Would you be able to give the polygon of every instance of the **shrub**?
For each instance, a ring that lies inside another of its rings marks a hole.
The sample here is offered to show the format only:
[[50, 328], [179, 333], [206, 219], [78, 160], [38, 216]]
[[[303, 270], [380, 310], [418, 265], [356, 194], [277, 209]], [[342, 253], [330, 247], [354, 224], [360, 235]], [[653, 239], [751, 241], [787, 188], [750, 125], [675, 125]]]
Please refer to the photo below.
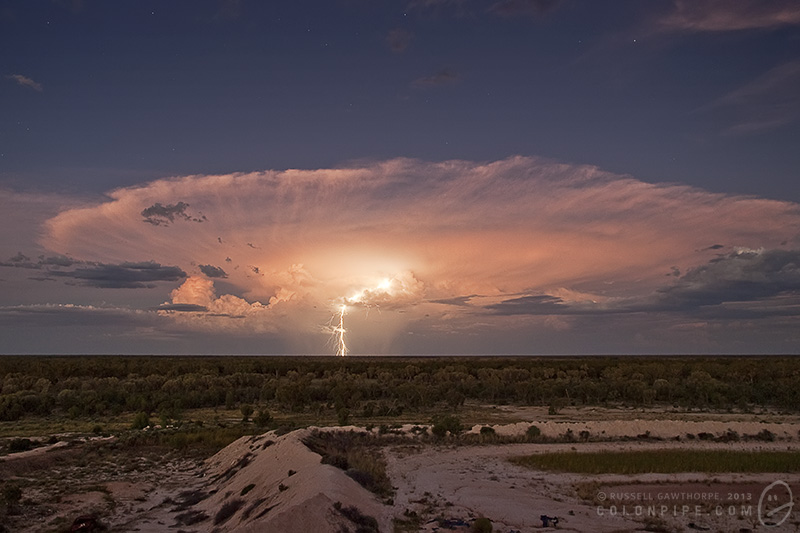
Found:
[[390, 497], [393, 493], [393, 488], [386, 472], [386, 464], [376, 445], [381, 442], [380, 438], [368, 433], [347, 432], [343, 431], [329, 432], [314, 431], [302, 441], [309, 449], [321, 455], [321, 463], [329, 464], [345, 471], [347, 475], [364, 486], [368, 490], [382, 497]]
[[344, 506], [338, 501], [333, 504], [334, 509], [357, 526], [357, 533], [379, 533], [379, 525], [376, 519], [372, 516], [364, 515], [356, 506]]
[[492, 522], [488, 518], [484, 517], [480, 517], [475, 520], [472, 525], [471, 531], [474, 533], [491, 533], [493, 530]]
[[459, 418], [452, 415], [445, 415], [443, 416], [435, 417], [433, 420], [433, 425], [431, 429], [432, 433], [437, 437], [442, 438], [449, 432], [451, 435], [456, 436], [463, 431], [463, 427]]
[[254, 424], [259, 427], [264, 427], [268, 425], [272, 419], [271, 415], [268, 410], [264, 409], [260, 409], [257, 413], [253, 419]]
[[534, 440], [540, 437], [541, 435], [541, 429], [534, 425], [532, 425], [527, 429], [526, 434], [526, 438], [529, 440]]
[[12, 484], [8, 484], [3, 487], [2, 494], [3, 500], [9, 507], [16, 503], [20, 501], [22, 497], [22, 490], [16, 485]]
[[240, 411], [242, 415], [242, 423], [247, 423], [254, 410], [252, 406], [248, 404], [245, 404], [240, 407]]
[[131, 429], [142, 429], [150, 425], [150, 419], [148, 413], [143, 411], [136, 414], [131, 425]]
[[241, 490], [240, 495], [243, 496], [245, 495], [255, 487], [255, 484], [251, 483], [246, 486]]
[[27, 438], [15, 438], [10, 441], [9, 446], [9, 453], [13, 453], [18, 452], [30, 450], [34, 446], [31, 440]]
[[337, 419], [339, 426], [343, 426], [348, 424], [349, 420], [350, 413], [348, 409], [341, 407], [337, 412]]
[[756, 436], [756, 439], [763, 441], [766, 441], [771, 442], [775, 440], [775, 434], [770, 431], [766, 429], [761, 430]]

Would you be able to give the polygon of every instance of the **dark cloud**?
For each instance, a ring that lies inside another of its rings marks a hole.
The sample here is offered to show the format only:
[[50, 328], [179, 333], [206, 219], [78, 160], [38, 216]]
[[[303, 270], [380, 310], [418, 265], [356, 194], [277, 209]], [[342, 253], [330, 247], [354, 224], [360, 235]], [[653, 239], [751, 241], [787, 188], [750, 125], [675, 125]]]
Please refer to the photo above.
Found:
[[776, 249], [764, 251], [738, 251], [712, 261], [706, 265], [689, 270], [676, 284], [662, 289], [658, 293], [657, 305], [669, 309], [689, 309], [704, 306], [718, 305], [727, 302], [748, 302], [770, 298], [786, 293], [795, 293], [800, 291], [800, 250], [782, 250]]
[[561, 0], [501, 0], [496, 2], [489, 7], [489, 12], [503, 16], [540, 16], [546, 14], [555, 10]]
[[127, 262], [116, 265], [112, 264], [98, 264], [69, 271], [51, 271], [50, 275], [78, 280], [80, 285], [101, 288], [152, 288], [155, 282], [170, 281], [177, 281], [187, 276], [183, 270], [175, 266], [163, 266], [153, 261], [132, 263]]
[[6, 261], [0, 262], [0, 266], [5, 267], [23, 268], [34, 269], [40, 269], [41, 265], [37, 262], [33, 262], [30, 257], [27, 256], [20, 252], [15, 256], [10, 258]]
[[226, 272], [222, 268], [211, 265], [199, 265], [199, 268], [203, 274], [210, 278], [227, 278], [228, 276]]
[[134, 326], [151, 324], [157, 317], [155, 313], [136, 311], [127, 309], [57, 304], [39, 304], [28, 306], [20, 306], [0, 307], [0, 325], [16, 327], [69, 326], [85, 326], [98, 327], [119, 326], [128, 328]]
[[200, 305], [192, 304], [163, 304], [154, 309], [161, 311], [182, 312], [207, 312], [208, 308], [204, 306]]
[[48, 266], [61, 267], [69, 267], [74, 265], [84, 263], [63, 255], [49, 256], [41, 256], [35, 262], [29, 257], [20, 252], [17, 255], [4, 262], [0, 262], [0, 266], [33, 269], [41, 269]]
[[[138, 262], [126, 262], [119, 264], [109, 264], [81, 261], [63, 255], [49, 256], [40, 256], [38, 261], [34, 262], [24, 254], [20, 253], [5, 262], [0, 262], [0, 266], [46, 271], [48, 275], [28, 278], [39, 281], [52, 281], [55, 277], [81, 281], [79, 285], [101, 288], [152, 288], [154, 282], [165, 281], [176, 281], [187, 276], [183, 270], [175, 266], [164, 266], [152, 261]], [[77, 265], [81, 267], [69, 270], [68, 269]]]
[[718, 318], [782, 316], [800, 316], [800, 250], [784, 250], [774, 249], [763, 251], [739, 251], [713, 259], [708, 264], [691, 269], [671, 285], [662, 288], [646, 298], [622, 298], [601, 304], [590, 302], [566, 302], [560, 298], [548, 295], [531, 295], [506, 300], [486, 307], [491, 312], [502, 315], [595, 315], [628, 313], [679, 312], [699, 315], [708, 318]]
[[81, 262], [69, 257], [61, 255], [57, 255], [48, 257], [40, 256], [40, 264], [47, 266], [70, 267], [76, 264], [80, 264]]
[[412, 83], [413, 86], [422, 88], [427, 87], [435, 87], [454, 83], [460, 81], [460, 75], [455, 71], [449, 68], [445, 68], [432, 75], [416, 79]]
[[548, 295], [543, 295], [539, 294], [514, 298], [495, 304], [486, 307], [497, 314], [506, 315], [546, 315], [569, 314], [576, 314], [580, 311], [565, 304], [561, 298]]
[[397, 28], [390, 30], [386, 38], [387, 45], [389, 46], [390, 50], [396, 53], [400, 53], [406, 50], [406, 49], [410, 44], [413, 37], [413, 33], [401, 28]]
[[165, 206], [160, 203], [155, 204], [142, 210], [141, 214], [145, 222], [157, 226], [168, 225], [176, 220], [181, 220], [201, 223], [207, 219], [204, 215], [197, 216], [193, 216], [187, 213], [188, 204], [184, 202], [180, 201], [175, 204], [169, 204]]
[[462, 307], [468, 306], [472, 299], [478, 296], [477, 294], [470, 294], [472, 295], [454, 297], [452, 298], [433, 300], [430, 302], [440, 304], [457, 306]]

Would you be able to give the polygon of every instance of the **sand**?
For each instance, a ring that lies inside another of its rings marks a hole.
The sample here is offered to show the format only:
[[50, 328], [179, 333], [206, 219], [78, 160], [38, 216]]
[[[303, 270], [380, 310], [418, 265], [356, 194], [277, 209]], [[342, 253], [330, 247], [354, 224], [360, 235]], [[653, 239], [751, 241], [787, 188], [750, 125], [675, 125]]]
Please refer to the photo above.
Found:
[[[522, 434], [535, 424], [545, 437], [557, 438], [570, 429], [576, 437], [588, 431], [589, 441], [475, 445], [435, 444], [419, 441], [389, 445], [382, 449], [395, 492], [391, 501], [377, 497], [334, 466], [322, 464], [320, 457], [301, 442], [314, 428], [278, 435], [274, 432], [239, 439], [206, 461], [172, 460], [130, 478], [98, 478], [97, 488], [64, 497], [52, 510], [64, 519], [94, 509], [109, 530], [147, 532], [294, 532], [337, 533], [356, 530], [356, 524], [336, 508], [357, 508], [361, 514], [374, 517], [381, 532], [394, 532], [394, 519], [409, 525], [416, 519], [420, 531], [447, 531], [440, 520], [447, 519], [454, 530], [466, 531], [475, 518], [485, 516], [493, 522], [495, 532], [522, 532], [555, 530], [543, 527], [541, 516], [559, 517], [558, 530], [612, 532], [652, 530], [671, 531], [799, 531], [800, 524], [794, 514], [780, 526], [767, 528], [760, 522], [756, 506], [763, 490], [776, 480], [783, 480], [800, 496], [800, 474], [657, 474], [588, 476], [532, 470], [509, 462], [510, 457], [555, 451], [598, 451], [684, 449], [738, 450], [800, 450], [800, 421], [793, 418], [742, 416], [720, 420], [671, 418], [669, 414], [638, 416], [628, 413], [626, 417], [588, 418], [583, 421], [536, 418], [491, 426], [500, 435]], [[718, 436], [735, 431], [743, 440], [727, 442], [696, 438], [701, 432]], [[27, 453], [6, 458], [9, 473], [14, 462], [33, 465], [38, 455]], [[48, 521], [29, 522], [25, 531], [48, 531]], [[772, 442], [745, 437], [767, 430], [776, 437]], [[350, 428], [320, 428], [326, 431], [367, 430]], [[694, 494], [717, 495], [698, 502]], [[483, 426], [478, 424], [468, 431], [478, 433]], [[411, 425], [402, 428], [411, 439]], [[40, 458], [51, 454], [38, 452]]]

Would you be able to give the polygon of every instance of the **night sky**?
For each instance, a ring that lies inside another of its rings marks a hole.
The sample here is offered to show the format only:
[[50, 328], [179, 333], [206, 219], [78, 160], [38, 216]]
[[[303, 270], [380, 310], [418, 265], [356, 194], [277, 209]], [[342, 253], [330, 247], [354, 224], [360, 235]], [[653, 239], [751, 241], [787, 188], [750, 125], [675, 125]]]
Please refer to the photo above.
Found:
[[342, 306], [346, 341], [351, 354], [573, 354], [798, 353], [800, 346], [800, 5], [795, 1], [729, 0], [454, 0], [198, 1], [0, 0], [0, 353], [223, 354], [332, 354]]

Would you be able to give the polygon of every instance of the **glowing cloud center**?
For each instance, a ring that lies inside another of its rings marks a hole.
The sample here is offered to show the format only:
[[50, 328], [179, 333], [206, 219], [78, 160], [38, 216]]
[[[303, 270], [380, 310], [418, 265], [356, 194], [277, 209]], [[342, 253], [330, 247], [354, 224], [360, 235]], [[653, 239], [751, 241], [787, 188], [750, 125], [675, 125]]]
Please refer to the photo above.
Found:
[[[345, 338], [347, 331], [344, 325], [344, 317], [347, 313], [349, 306], [362, 306], [368, 311], [373, 307], [380, 309], [381, 303], [391, 304], [398, 296], [408, 301], [409, 285], [422, 285], [419, 281], [414, 278], [413, 274], [404, 272], [392, 278], [384, 278], [372, 288], [364, 288], [357, 291], [351, 296], [343, 299], [343, 303], [339, 304], [325, 329], [330, 333], [331, 337], [330, 343], [335, 347], [335, 355], [343, 357], [349, 353]], [[412, 287], [417, 291], [420, 287]], [[409, 278], [413, 283], [408, 283]]]

